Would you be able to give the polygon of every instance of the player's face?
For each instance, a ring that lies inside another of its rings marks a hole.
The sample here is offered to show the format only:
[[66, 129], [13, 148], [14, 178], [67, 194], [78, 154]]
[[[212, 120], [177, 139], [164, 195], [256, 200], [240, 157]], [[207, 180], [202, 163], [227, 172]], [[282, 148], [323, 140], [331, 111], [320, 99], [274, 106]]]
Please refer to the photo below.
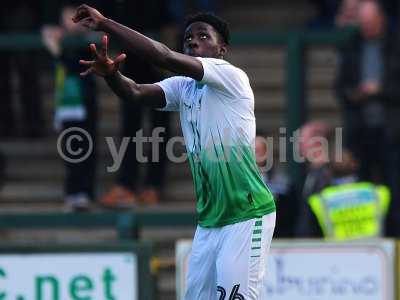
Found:
[[222, 58], [226, 52], [226, 46], [221, 40], [218, 34], [212, 26], [206, 23], [202, 22], [195, 22], [188, 26], [186, 29], [184, 37], [184, 53], [191, 56], [201, 57]]

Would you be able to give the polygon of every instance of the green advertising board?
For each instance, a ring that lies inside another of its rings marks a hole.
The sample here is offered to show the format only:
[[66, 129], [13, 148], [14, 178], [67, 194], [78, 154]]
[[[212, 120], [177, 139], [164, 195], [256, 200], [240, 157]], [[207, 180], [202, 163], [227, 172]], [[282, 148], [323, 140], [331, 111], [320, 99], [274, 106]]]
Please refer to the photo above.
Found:
[[104, 245], [15, 245], [0, 245], [0, 300], [96, 300], [100, 299], [109, 300], [127, 300], [154, 299], [154, 290], [150, 270], [151, 246], [148, 244], [127, 242]]

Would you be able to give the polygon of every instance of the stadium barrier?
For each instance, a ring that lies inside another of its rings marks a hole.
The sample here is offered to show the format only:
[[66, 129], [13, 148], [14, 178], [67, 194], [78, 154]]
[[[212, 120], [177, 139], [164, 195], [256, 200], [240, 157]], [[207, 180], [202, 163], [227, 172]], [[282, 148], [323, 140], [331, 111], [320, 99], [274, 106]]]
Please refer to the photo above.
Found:
[[74, 213], [40, 213], [22, 214], [18, 213], [10, 214], [0, 214], [0, 229], [4, 230], [9, 229], [69, 229], [74, 228], [78, 229], [99, 228], [114, 228], [118, 233], [119, 240], [135, 240], [140, 238], [140, 229], [143, 227], [155, 227], [196, 226], [196, 213], [160, 211], [158, 212], [100, 212]]
[[[302, 241], [298, 240], [284, 241], [273, 241], [267, 264], [268, 274], [267, 279], [264, 283], [264, 288], [266, 292], [266, 299], [273, 300], [334, 300], [338, 299], [353, 300], [395, 300], [398, 286], [397, 280], [400, 269], [396, 262], [399, 256], [399, 249], [396, 250], [396, 242], [392, 240], [380, 240], [363, 241], [348, 243], [337, 243], [321, 241]], [[185, 287], [185, 279], [191, 247], [191, 241], [181, 240], [176, 243], [176, 266], [177, 300], [182, 300]], [[226, 297], [230, 297], [228, 291]]]
[[74, 228], [78, 229], [99, 228], [112, 228], [117, 230], [119, 239], [122, 240], [136, 239], [138, 235], [137, 221], [134, 214], [126, 213], [103, 212], [101, 213], [81, 213], [77, 214], [71, 213], [42, 213], [20, 214], [4, 214], [0, 215], [0, 227], [2, 230], [11, 229], [70, 229]]
[[114, 244], [51, 245], [43, 244], [0, 244], [0, 299], [34, 300], [90, 299], [124, 299], [128, 300], [155, 299], [155, 287], [153, 278], [150, 272], [150, 260], [152, 253], [152, 245], [144, 243], [121, 242]]

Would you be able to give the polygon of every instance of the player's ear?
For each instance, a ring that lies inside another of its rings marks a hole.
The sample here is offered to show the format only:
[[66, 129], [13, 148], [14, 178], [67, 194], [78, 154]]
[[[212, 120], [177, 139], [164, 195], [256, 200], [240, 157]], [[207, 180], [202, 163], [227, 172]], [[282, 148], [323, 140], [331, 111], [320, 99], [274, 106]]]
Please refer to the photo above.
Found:
[[221, 44], [219, 50], [219, 56], [221, 57], [225, 57], [226, 53], [227, 53], [228, 49], [226, 44]]

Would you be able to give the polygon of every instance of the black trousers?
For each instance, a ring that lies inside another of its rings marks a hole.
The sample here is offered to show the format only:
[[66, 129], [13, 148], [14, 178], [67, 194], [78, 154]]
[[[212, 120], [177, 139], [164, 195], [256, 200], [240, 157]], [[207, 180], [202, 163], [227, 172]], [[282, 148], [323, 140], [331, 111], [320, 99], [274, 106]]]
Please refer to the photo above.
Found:
[[[159, 127], [165, 128], [164, 132], [160, 133], [160, 137], [164, 138], [164, 142], [159, 144], [159, 150], [158, 148], [159, 157], [152, 157], [151, 144], [149, 153], [136, 153], [136, 145], [131, 141], [123, 158], [117, 177], [117, 184], [118, 184], [134, 191], [137, 187], [140, 181], [139, 170], [139, 165], [144, 164], [146, 168], [146, 173], [143, 182], [144, 186], [159, 188], [163, 187], [167, 159], [166, 150], [166, 145], [169, 134], [169, 128], [170, 114], [166, 112], [162, 112], [144, 107], [135, 103], [121, 99], [121, 137], [127, 137], [131, 138], [135, 137], [137, 132], [143, 128], [143, 115], [149, 112], [150, 122], [150, 136], [153, 129]], [[128, 58], [124, 65], [123, 73], [128, 77], [142, 84], [158, 82], [163, 79], [161, 73], [151, 65], [132, 54], [128, 54]], [[148, 162], [144, 163], [138, 161], [139, 154], [148, 157]]]
[[398, 238], [400, 237], [400, 123], [398, 120], [400, 113], [400, 107], [392, 107], [386, 111], [388, 111], [388, 117], [387, 115], [388, 123], [387, 130], [385, 134], [385, 165], [387, 166], [386, 171], [386, 183], [389, 187], [391, 191], [391, 201], [386, 222], [386, 236]]
[[359, 111], [348, 110], [345, 114], [345, 145], [351, 149], [360, 163], [360, 169], [359, 174], [361, 180], [372, 181], [384, 184], [389, 187], [391, 194], [391, 201], [386, 220], [386, 236], [393, 237], [400, 237], [400, 126], [398, 120], [400, 113], [400, 108], [389, 107], [385, 111], [385, 126], [378, 129], [373, 129], [365, 127]]
[[344, 113], [344, 146], [349, 149], [358, 161], [359, 163], [359, 177], [361, 180], [374, 182], [378, 183], [382, 183], [386, 181], [387, 165], [385, 161], [386, 152], [385, 145], [386, 142], [385, 137], [387, 130], [386, 126], [376, 127], [371, 127], [367, 125], [361, 109], [346, 109]]
[[76, 159], [81, 157], [90, 150], [90, 155], [82, 161], [76, 162], [69, 162], [64, 160], [65, 170], [66, 171], [64, 185], [64, 191], [65, 195], [84, 193], [91, 199], [95, 199], [95, 188], [94, 188], [96, 173], [97, 151], [97, 106], [95, 90], [95, 86], [89, 86], [85, 91], [84, 104], [86, 111], [86, 118], [81, 121], [67, 121], [62, 123], [62, 132], [75, 127], [86, 131], [91, 140], [92, 144], [90, 145], [89, 140], [81, 134], [82, 139], [74, 138], [70, 138], [70, 143], [68, 146], [68, 138], [78, 133], [75, 129], [62, 138], [61, 148], [63, 149], [63, 153], [68, 153], [70, 148], [74, 153], [80, 151], [81, 154], [74, 156], [67, 156]]
[[[150, 187], [163, 188], [167, 158], [166, 151], [166, 146], [169, 135], [169, 127], [170, 113], [153, 110], [149, 110], [140, 105], [127, 101], [121, 100], [122, 122], [122, 138], [127, 137], [131, 138], [135, 137], [137, 132], [142, 129], [143, 114], [147, 111], [150, 115], [150, 131], [158, 127], [165, 129], [158, 135], [164, 140], [159, 145], [157, 152], [159, 157], [152, 157], [152, 146], [147, 143], [150, 151], [146, 153], [136, 153], [136, 147], [135, 143], [131, 141], [128, 145], [127, 150], [121, 164], [117, 179], [117, 183], [131, 190], [135, 190], [139, 181], [139, 165], [142, 163], [136, 158], [143, 156], [149, 160], [144, 163], [147, 169], [143, 184]], [[153, 134], [150, 132], [150, 136]]]
[[[75, 138], [70, 140], [69, 145], [67, 145], [68, 138], [77, 132], [72, 131], [71, 134], [68, 134], [64, 137], [62, 145], [63, 153], [68, 153], [67, 146], [74, 151], [84, 153], [88, 153], [89, 149], [92, 152], [87, 158], [80, 162], [71, 162], [64, 160], [65, 170], [66, 171], [64, 185], [64, 192], [66, 196], [79, 193], [83, 193], [93, 200], [95, 196], [94, 185], [96, 169], [96, 142], [95, 131], [88, 125], [86, 121], [78, 122], [80, 121], [70, 121], [68, 122], [64, 122], [62, 129], [64, 131], [73, 128], [79, 128], [85, 130], [90, 136], [93, 143], [91, 147], [89, 141], [85, 138], [81, 141]], [[80, 156], [76, 156], [77, 159]]]

